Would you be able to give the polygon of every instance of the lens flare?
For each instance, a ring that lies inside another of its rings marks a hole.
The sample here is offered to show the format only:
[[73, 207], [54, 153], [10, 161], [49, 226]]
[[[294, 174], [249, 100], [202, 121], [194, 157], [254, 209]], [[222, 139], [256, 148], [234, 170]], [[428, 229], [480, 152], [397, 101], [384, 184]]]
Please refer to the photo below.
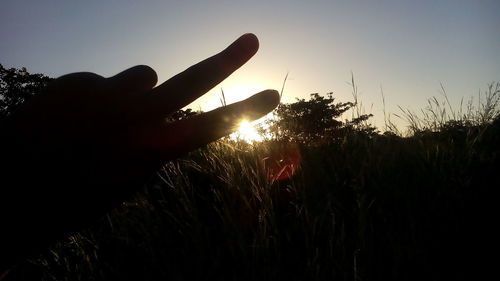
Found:
[[264, 171], [267, 175], [268, 179], [272, 181], [280, 181], [288, 179], [292, 177], [296, 173], [299, 168], [301, 164], [301, 159], [302, 159], [299, 147], [293, 143], [281, 143], [273, 146], [269, 152], [267, 157], [263, 158], [262, 161]]

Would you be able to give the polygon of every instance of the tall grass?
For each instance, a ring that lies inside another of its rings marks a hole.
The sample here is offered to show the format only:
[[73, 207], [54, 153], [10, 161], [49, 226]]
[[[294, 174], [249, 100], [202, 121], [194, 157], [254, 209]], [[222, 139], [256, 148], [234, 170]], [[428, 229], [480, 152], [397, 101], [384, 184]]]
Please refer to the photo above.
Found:
[[500, 83], [490, 83], [485, 91], [480, 90], [476, 101], [472, 96], [465, 104], [462, 98], [458, 109], [454, 109], [450, 102], [446, 91], [443, 85], [441, 85], [442, 100], [438, 100], [437, 96], [427, 100], [427, 106], [418, 113], [399, 107], [402, 113], [401, 115], [393, 114], [406, 121], [410, 130], [409, 134], [413, 134], [424, 131], [438, 131], [447, 126], [455, 124], [472, 127], [485, 125], [490, 123], [499, 115], [500, 111], [499, 105], [500, 99]]
[[404, 137], [397, 134], [369, 135], [354, 131], [343, 138], [327, 144], [307, 145], [269, 141], [251, 144], [227, 139], [214, 143], [183, 158], [166, 164], [155, 179], [146, 185], [144, 190], [90, 228], [55, 245], [45, 253], [22, 263], [12, 276], [26, 279], [63, 280], [466, 280], [478, 278], [481, 273], [485, 274], [494, 263], [487, 255], [496, 238], [492, 230], [496, 220], [494, 191], [500, 184], [497, 174], [500, 160], [500, 120], [498, 113], [499, 85], [495, 84], [487, 88], [478, 106], [467, 103], [465, 110], [453, 111], [448, 104], [432, 98], [420, 116], [405, 109], [400, 117], [408, 121], [411, 135]]

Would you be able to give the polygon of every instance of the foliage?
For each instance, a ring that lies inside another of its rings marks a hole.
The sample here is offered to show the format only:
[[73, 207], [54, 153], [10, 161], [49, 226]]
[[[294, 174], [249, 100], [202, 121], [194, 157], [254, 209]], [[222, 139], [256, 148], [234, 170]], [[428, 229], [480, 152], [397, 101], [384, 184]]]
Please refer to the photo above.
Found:
[[178, 121], [183, 119], [188, 118], [197, 114], [199, 113], [194, 111], [193, 110], [189, 108], [184, 110], [182, 109], [181, 109], [173, 113], [169, 116], [167, 118], [168, 121]]
[[41, 91], [52, 79], [42, 74], [30, 74], [25, 67], [18, 69], [14, 68], [6, 69], [0, 63], [0, 119], [1, 119], [9, 115], [22, 104], [30, 98]]
[[315, 93], [310, 95], [310, 100], [298, 99], [295, 103], [287, 104], [280, 104], [275, 111], [274, 118], [268, 120], [269, 127], [265, 133], [272, 136], [274, 139], [290, 141], [295, 141], [303, 143], [311, 143], [326, 139], [329, 140], [340, 138], [349, 130], [356, 128], [373, 115], [364, 114], [345, 122], [338, 120], [343, 114], [355, 106], [357, 104], [350, 102], [340, 103], [336, 103], [332, 93], [328, 93], [326, 97]]

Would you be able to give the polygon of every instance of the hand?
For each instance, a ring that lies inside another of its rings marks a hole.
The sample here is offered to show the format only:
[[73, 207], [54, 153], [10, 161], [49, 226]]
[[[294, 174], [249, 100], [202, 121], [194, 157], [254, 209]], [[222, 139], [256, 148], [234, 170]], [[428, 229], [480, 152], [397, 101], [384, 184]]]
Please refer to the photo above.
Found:
[[93, 73], [74, 73], [63, 76], [53, 81], [44, 93], [37, 96], [7, 119], [1, 127], [2, 143], [9, 150], [0, 162], [3, 175], [0, 181], [0, 219], [2, 226], [0, 237], [0, 264], [11, 261], [12, 257], [44, 246], [70, 232], [79, 229], [104, 214], [136, 191], [167, 161], [184, 154], [230, 133], [241, 119], [256, 119], [266, 114], [279, 104], [279, 96], [276, 91], [270, 90], [259, 93], [246, 100], [177, 122], [168, 122], [164, 119], [170, 114], [184, 107], [218, 84], [252, 57], [258, 49], [258, 40], [253, 34], [245, 34], [222, 52], [193, 66], [156, 87], [157, 74], [148, 66], [136, 66], [110, 78], [105, 78]]

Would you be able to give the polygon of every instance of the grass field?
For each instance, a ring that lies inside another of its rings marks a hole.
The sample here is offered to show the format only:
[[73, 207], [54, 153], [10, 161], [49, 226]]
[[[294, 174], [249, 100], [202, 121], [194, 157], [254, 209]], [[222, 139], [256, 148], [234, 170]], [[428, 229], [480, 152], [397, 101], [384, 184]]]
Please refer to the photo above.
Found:
[[446, 119], [439, 119], [440, 111], [418, 118], [410, 113], [406, 115], [412, 130], [404, 137], [396, 132], [383, 134], [365, 134], [355, 130], [336, 140], [308, 145], [289, 142], [269, 141], [251, 144], [228, 139], [222, 140], [165, 165], [155, 178], [135, 197], [89, 228], [52, 247], [44, 253], [21, 264], [10, 277], [14, 279], [69, 280], [471, 280], [492, 273], [496, 262], [494, 258], [497, 237], [494, 230], [497, 223], [495, 190], [500, 186], [500, 120], [494, 104], [492, 113], [482, 107], [466, 116], [462, 114]]

